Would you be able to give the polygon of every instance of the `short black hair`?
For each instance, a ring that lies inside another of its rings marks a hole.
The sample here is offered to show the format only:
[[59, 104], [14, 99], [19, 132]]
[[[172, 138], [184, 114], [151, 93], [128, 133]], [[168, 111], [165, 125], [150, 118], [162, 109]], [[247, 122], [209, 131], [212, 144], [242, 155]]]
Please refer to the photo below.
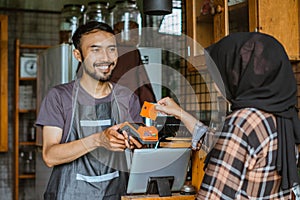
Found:
[[83, 35], [92, 31], [96, 29], [103, 31], [108, 32], [114, 35], [114, 32], [112, 28], [107, 24], [102, 22], [94, 21], [90, 21], [78, 27], [74, 33], [72, 37], [73, 44], [77, 50], [80, 46], [80, 40], [82, 36]]

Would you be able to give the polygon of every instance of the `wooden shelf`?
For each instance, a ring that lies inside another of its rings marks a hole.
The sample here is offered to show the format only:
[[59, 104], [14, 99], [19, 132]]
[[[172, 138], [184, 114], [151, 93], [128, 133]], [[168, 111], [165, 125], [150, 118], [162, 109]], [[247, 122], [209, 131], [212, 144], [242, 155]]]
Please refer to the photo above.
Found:
[[36, 81], [36, 77], [22, 77], [18, 79], [21, 81]]
[[24, 142], [19, 142], [19, 145], [22, 146], [32, 146], [36, 145], [36, 142], [34, 141], [32, 142], [26, 141]]
[[27, 113], [36, 112], [36, 110], [34, 109], [19, 109], [19, 113]]
[[[35, 174], [20, 174], [21, 171], [24, 171], [24, 166], [20, 165], [19, 160], [25, 157], [20, 157], [20, 151], [21, 149], [30, 149], [30, 151], [35, 151], [36, 147], [36, 141], [20, 141], [20, 137], [26, 135], [29, 128], [26, 126], [30, 126], [31, 121], [35, 119], [36, 115], [36, 108], [30, 109], [20, 109], [19, 104], [20, 85], [25, 86], [32, 86], [33, 94], [36, 93], [35, 88], [36, 81], [36, 77], [20, 77], [20, 61], [21, 53], [23, 53], [23, 48], [25, 53], [32, 52], [36, 53], [51, 46], [41, 45], [21, 44], [18, 38], [15, 43], [15, 99], [14, 103], [15, 107], [14, 118], [15, 119], [14, 124], [14, 128], [15, 132], [14, 136], [14, 172], [15, 176], [14, 181], [14, 199], [17, 200], [19, 197], [19, 193], [24, 191], [18, 191], [21, 190], [25, 190], [25, 186], [19, 187], [19, 180], [28, 179], [34, 181], [35, 179]], [[23, 126], [25, 126], [22, 130], [18, 130]], [[33, 159], [35, 159], [34, 156], [33, 154]], [[25, 150], [25, 155], [27, 151]]]
[[200, 15], [196, 17], [197, 24], [198, 23], [213, 23], [213, 16], [209, 14], [207, 15]]
[[35, 174], [20, 174], [19, 177], [19, 179], [35, 179]]
[[[248, 8], [248, 2], [242, 2], [234, 5], [228, 6], [228, 11], [232, 13], [238, 12], [237, 13], [245, 14], [245, 10], [246, 12]], [[197, 23], [213, 23], [213, 15], [209, 14], [205, 15], [198, 15], [196, 18]]]
[[228, 10], [229, 12], [242, 9], [247, 9], [248, 5], [248, 2], [246, 1], [244, 2], [243, 2], [229, 6], [228, 5]]
[[20, 44], [19, 47], [21, 49], [46, 49], [50, 47], [51, 46], [45, 45], [39, 45], [25, 44]]

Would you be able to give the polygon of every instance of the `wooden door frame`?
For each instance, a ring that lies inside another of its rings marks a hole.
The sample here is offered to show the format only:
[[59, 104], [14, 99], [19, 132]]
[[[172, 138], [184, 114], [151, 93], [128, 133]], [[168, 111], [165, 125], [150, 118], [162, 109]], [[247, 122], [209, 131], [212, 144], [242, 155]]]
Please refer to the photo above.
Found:
[[8, 150], [8, 16], [4, 15], [0, 15], [0, 152], [7, 152]]

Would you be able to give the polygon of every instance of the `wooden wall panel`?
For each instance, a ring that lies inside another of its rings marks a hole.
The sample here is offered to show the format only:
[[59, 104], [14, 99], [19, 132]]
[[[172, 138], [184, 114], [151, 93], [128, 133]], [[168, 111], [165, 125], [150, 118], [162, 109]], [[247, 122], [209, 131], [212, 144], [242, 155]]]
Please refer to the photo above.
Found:
[[4, 152], [8, 151], [8, 17], [5, 15], [0, 15], [0, 152]]
[[300, 0], [285, 0], [284, 2], [281, 0], [257, 0], [257, 26], [258, 31], [272, 35], [282, 43], [286, 50], [291, 60], [300, 60], [300, 36], [299, 23], [300, 25], [299, 16], [299, 4]]

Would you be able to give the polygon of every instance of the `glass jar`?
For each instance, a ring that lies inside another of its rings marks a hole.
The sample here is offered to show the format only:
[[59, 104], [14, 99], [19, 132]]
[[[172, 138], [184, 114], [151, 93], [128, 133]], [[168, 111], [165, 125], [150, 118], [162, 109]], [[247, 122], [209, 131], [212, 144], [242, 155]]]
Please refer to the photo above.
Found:
[[115, 6], [112, 10], [113, 16], [113, 28], [116, 35], [117, 33], [116, 37], [120, 45], [121, 44], [127, 46], [138, 46], [140, 42], [142, 24], [141, 21], [141, 15], [135, 0], [117, 0], [115, 4]]
[[104, 1], [94, 1], [88, 3], [87, 9], [85, 13], [85, 23], [89, 21], [94, 21], [103, 22], [109, 24], [110, 26], [112, 25], [111, 22], [110, 13], [108, 9], [108, 2]]
[[36, 132], [34, 124], [34, 122], [30, 122], [28, 125], [27, 142], [28, 141], [35, 141], [36, 137]]
[[81, 23], [82, 25], [83, 15], [84, 5], [74, 4], [65, 4], [61, 12], [60, 32], [60, 43], [72, 43], [71, 38], [75, 31], [79, 26]]

